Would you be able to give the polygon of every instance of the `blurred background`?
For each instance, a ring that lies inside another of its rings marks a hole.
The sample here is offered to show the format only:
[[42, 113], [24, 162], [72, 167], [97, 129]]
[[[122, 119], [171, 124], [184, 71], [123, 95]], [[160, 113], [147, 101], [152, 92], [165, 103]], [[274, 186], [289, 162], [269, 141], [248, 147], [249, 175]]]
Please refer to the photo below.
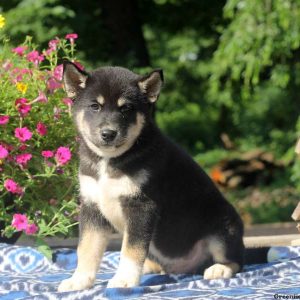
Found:
[[294, 153], [294, 148], [300, 129], [299, 115], [300, 111], [300, 0], [112, 0], [90, 0], [85, 2], [77, 0], [1, 0], [0, 10], [6, 17], [7, 22], [3, 30], [15, 47], [23, 42], [26, 35], [33, 36], [35, 42], [46, 47], [48, 41], [56, 36], [61, 37], [73, 31], [79, 35], [77, 42], [77, 57], [88, 70], [105, 65], [120, 65], [141, 73], [160, 67], [165, 71], [165, 85], [157, 105], [156, 120], [161, 129], [184, 147], [206, 170], [240, 212], [246, 224], [287, 221], [299, 200], [300, 182], [300, 165]]

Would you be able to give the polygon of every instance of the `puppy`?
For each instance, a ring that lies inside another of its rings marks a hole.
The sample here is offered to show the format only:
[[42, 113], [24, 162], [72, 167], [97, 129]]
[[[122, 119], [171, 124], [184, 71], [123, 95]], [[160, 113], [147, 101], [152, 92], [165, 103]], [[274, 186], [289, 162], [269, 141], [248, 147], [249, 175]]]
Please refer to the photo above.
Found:
[[138, 285], [142, 274], [149, 273], [195, 273], [205, 268], [204, 279], [230, 278], [242, 268], [244, 246], [242, 238], [243, 234], [243, 226], [240, 218], [234, 209], [224, 198], [207, 175], [189, 155], [165, 136], [158, 128], [153, 119], [153, 107], [158, 98], [163, 81], [163, 74], [161, 70], [156, 70], [145, 76], [141, 76], [121, 67], [104, 67], [89, 73], [82, 71], [70, 62], [65, 62], [63, 79], [66, 92], [74, 100], [73, 115], [80, 139], [80, 163], [79, 174], [81, 203], [80, 222], [80, 238], [78, 248], [78, 265], [72, 277], [63, 281], [58, 288], [59, 291], [81, 290], [92, 287], [104, 252], [111, 234], [117, 231], [123, 234], [123, 238], [119, 266], [114, 277], [108, 283], [109, 288], [132, 287]]

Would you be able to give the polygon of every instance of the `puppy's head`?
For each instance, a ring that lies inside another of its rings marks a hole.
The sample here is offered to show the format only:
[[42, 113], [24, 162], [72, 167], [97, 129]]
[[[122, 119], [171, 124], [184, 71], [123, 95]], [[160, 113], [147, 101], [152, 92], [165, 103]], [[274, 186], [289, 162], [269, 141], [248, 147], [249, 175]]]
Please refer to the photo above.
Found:
[[73, 113], [78, 131], [90, 149], [102, 157], [116, 157], [127, 151], [134, 143], [140, 134], [145, 125], [151, 118], [151, 114], [154, 104], [158, 98], [163, 81], [163, 74], [161, 70], [156, 70], [145, 76], [138, 75], [124, 68], [118, 67], [104, 67], [90, 73], [84, 72], [71, 62], [67, 61], [64, 64], [64, 70], [63, 79], [65, 89], [69, 97], [74, 99]]

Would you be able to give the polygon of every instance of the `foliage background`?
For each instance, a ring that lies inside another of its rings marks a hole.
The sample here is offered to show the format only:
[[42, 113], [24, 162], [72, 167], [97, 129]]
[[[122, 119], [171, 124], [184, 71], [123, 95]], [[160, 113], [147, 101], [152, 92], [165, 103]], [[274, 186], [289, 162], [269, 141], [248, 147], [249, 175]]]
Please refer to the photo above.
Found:
[[[35, 42], [44, 46], [50, 38], [72, 32], [79, 33], [77, 56], [88, 69], [104, 65], [121, 65], [139, 72], [145, 72], [154, 67], [164, 68], [166, 83], [158, 103], [156, 119], [160, 127], [175, 140], [186, 148], [207, 170], [220, 159], [232, 155], [224, 146], [220, 137], [222, 133], [227, 133], [235, 146], [235, 154], [257, 148], [265, 149], [273, 152], [276, 158], [284, 161], [286, 166], [285, 173], [268, 186], [258, 186], [266, 192], [289, 187], [293, 189], [292, 197], [288, 196], [291, 202], [282, 205], [288, 208], [283, 216], [278, 213], [282, 211], [281, 201], [283, 195], [271, 199], [262, 209], [266, 212], [263, 217], [259, 217], [251, 210], [255, 222], [288, 220], [292, 209], [297, 201], [295, 196], [300, 189], [300, 165], [295, 158], [294, 147], [300, 128], [299, 114], [300, 56], [300, 0], [294, 0], [114, 0], [90, 0], [83, 4], [78, 0], [10, 0], [0, 4], [0, 8], [7, 21], [4, 31], [14, 45], [19, 45], [27, 34], [33, 36]], [[245, 196], [240, 194], [246, 191], [229, 192], [229, 198], [236, 203]]]

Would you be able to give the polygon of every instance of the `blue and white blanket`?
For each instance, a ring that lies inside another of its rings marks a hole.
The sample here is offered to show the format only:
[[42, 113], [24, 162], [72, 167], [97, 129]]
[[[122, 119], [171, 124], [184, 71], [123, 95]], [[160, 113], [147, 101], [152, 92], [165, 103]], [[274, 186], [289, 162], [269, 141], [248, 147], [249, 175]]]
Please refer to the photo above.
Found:
[[119, 259], [119, 252], [106, 252], [94, 287], [88, 290], [64, 293], [58, 293], [57, 288], [60, 282], [71, 275], [76, 265], [76, 251], [68, 249], [61, 249], [56, 251], [54, 257], [55, 262], [51, 262], [40, 253], [32, 248], [0, 244], [0, 300], [32, 299], [41, 300], [62, 299], [71, 300], [78, 299], [82, 300], [103, 299], [206, 299], [300, 299], [300, 247], [274, 247], [270, 249], [269, 257], [277, 257], [274, 261], [264, 264], [246, 266], [243, 272], [238, 274], [234, 278], [221, 280], [205, 280], [199, 275], [144, 275], [139, 287], [127, 289], [106, 289], [107, 282], [113, 275], [117, 267]]

